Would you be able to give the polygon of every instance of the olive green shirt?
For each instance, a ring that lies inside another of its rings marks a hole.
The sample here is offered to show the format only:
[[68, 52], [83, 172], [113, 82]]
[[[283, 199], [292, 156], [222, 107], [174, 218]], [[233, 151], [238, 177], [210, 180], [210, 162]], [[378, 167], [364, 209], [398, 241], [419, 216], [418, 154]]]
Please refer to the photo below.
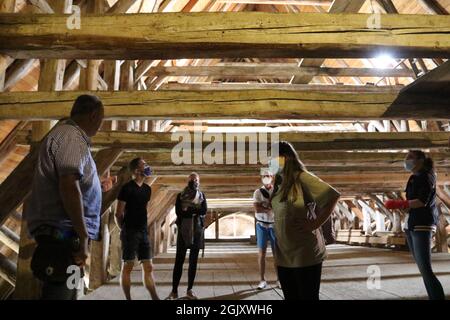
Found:
[[300, 180], [304, 188], [307, 188], [310, 196], [316, 203], [317, 208], [322, 208], [335, 198], [341, 194], [336, 190], [319, 178], [311, 173], [305, 171], [300, 173], [297, 179], [299, 195], [295, 202], [290, 201], [280, 202], [281, 192], [279, 191], [272, 197], [272, 206], [275, 220], [274, 227], [277, 241], [275, 249], [277, 266], [286, 267], [303, 267], [315, 265], [321, 263], [326, 257], [326, 251], [324, 239], [320, 229], [308, 232], [300, 230], [307, 220], [307, 209], [304, 202]]

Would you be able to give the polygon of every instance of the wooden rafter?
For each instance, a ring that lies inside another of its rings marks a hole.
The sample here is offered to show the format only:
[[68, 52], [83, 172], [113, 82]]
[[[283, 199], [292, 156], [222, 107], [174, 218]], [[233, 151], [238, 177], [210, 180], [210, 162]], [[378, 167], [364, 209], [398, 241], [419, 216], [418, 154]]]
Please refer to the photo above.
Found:
[[[396, 133], [380, 132], [373, 132], [313, 133], [283, 132], [279, 134], [279, 140], [289, 141], [293, 146], [299, 150], [311, 151], [352, 150], [411, 149], [414, 148], [447, 148], [450, 133], [446, 132], [400, 132]], [[136, 132], [108, 131], [106, 132], [99, 132], [92, 140], [93, 146], [113, 147], [127, 149], [133, 149], [140, 150], [144, 149], [163, 150], [170, 151], [177, 145], [182, 142], [187, 143], [186, 148], [193, 146], [196, 139], [200, 139], [200, 145], [206, 146], [211, 143], [211, 134], [204, 134], [200, 136], [194, 136], [194, 134], [186, 132], [179, 132], [175, 134], [163, 132]], [[215, 135], [223, 139], [223, 143], [232, 139], [236, 141], [245, 141], [245, 138], [253, 138], [258, 139], [258, 133], [219, 133]], [[266, 135], [269, 144], [270, 142], [270, 135]], [[221, 143], [218, 144], [223, 146], [223, 150], [226, 150], [225, 145]], [[20, 144], [28, 142], [19, 140]]]
[[170, 76], [174, 77], [193, 76], [201, 76], [221, 78], [229, 78], [245, 79], [258, 77], [285, 78], [289, 78], [293, 75], [298, 76], [318, 76], [325, 75], [341, 77], [414, 77], [413, 71], [408, 69], [394, 69], [372, 68], [337, 68], [315, 67], [305, 67], [299, 68], [294, 64], [270, 64], [266, 65], [262, 64], [258, 66], [258, 64], [243, 64], [219, 66], [188, 66], [164, 67], [158, 66], [149, 68], [144, 76]]
[[[365, 2], [365, 0], [344, 0], [342, 1], [334, 1], [330, 7], [328, 12], [333, 13], [357, 13], [361, 8]], [[325, 59], [301, 59], [298, 65], [301, 69], [311, 67], [320, 67], [324, 63]], [[313, 75], [296, 75], [294, 73], [290, 83], [297, 84], [305, 84], [309, 83], [313, 79]]]
[[389, 50], [393, 56], [414, 57], [448, 57], [450, 50], [450, 41], [448, 35], [450, 23], [446, 16], [430, 15], [385, 15], [380, 29], [375, 31], [369, 28], [367, 22], [371, 15], [364, 14], [279, 14], [252, 12], [235, 12], [231, 13], [168, 13], [140, 14], [131, 19], [126, 15], [94, 15], [83, 18], [83, 29], [79, 30], [70, 30], [66, 29], [67, 17], [55, 15], [32, 16], [0, 14], [0, 53], [5, 53], [17, 58], [59, 58], [124, 59], [158, 59], [232, 57], [328, 57], [367, 57]]
[[[397, 97], [396, 93], [356, 93], [358, 94], [315, 92], [300, 92], [277, 90], [250, 90], [236, 91], [185, 91], [181, 92], [173, 91], [94, 92], [104, 102], [106, 119], [224, 119], [228, 118], [261, 119], [319, 119], [323, 120], [402, 119], [449, 119], [448, 99], [438, 96], [417, 95], [403, 96], [401, 101], [397, 101], [395, 107], [390, 107]], [[10, 93], [0, 93], [0, 119], [34, 120], [53, 119], [61, 119], [69, 114], [73, 101], [83, 92], [12, 92]]]
[[187, 83], [169, 82], [160, 86], [158, 90], [166, 90], [199, 91], [222, 90], [272, 90], [303, 91], [313, 91], [329, 93], [333, 92], [342, 93], [397, 93], [405, 87], [402, 86], [384, 86], [364, 85], [366, 86], [347, 85], [303, 84], [277, 83], [257, 83], [233, 82], [211, 83], [201, 83], [191, 82]]
[[[401, 152], [342, 152], [338, 151], [318, 152], [298, 150], [301, 159], [307, 167], [313, 165], [317, 165], [333, 167], [338, 166], [355, 166], [355, 165], [371, 167], [390, 167], [397, 168], [402, 165], [406, 154]], [[137, 157], [142, 157], [153, 166], [172, 165], [172, 156], [171, 152], [163, 152], [160, 150], [150, 151], [152, 150], [143, 150], [139, 152], [124, 152], [118, 160], [118, 163], [127, 163]], [[434, 152], [430, 154], [437, 167], [448, 166], [450, 163], [450, 152]], [[194, 153], [191, 156], [191, 163], [194, 163]], [[248, 159], [248, 152], [246, 152], [246, 159]]]

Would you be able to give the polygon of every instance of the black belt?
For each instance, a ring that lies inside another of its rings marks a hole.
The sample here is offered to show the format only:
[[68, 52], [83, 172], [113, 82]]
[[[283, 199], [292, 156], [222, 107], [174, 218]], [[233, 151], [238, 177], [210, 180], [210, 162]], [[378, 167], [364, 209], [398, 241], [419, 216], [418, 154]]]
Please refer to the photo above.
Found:
[[260, 220], [256, 218], [255, 218], [257, 222], [260, 222], [266, 224], [274, 224], [274, 222], [268, 222], [261, 220]]

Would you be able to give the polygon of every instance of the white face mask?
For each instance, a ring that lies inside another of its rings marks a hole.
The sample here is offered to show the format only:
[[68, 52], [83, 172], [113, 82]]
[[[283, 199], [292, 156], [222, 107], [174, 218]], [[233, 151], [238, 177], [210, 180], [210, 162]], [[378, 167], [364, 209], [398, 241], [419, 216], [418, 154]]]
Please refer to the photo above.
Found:
[[410, 171], [412, 171], [414, 169], [415, 165], [415, 161], [412, 159], [408, 159], [404, 161], [404, 166], [405, 170]]
[[263, 179], [262, 177], [262, 182], [264, 185], [268, 185], [272, 183], [272, 178], [270, 177], [264, 177]]
[[269, 160], [269, 164], [268, 162], [270, 172], [274, 175], [275, 175], [282, 172], [284, 165], [284, 158], [280, 157], [276, 157], [278, 158], [273, 158]]

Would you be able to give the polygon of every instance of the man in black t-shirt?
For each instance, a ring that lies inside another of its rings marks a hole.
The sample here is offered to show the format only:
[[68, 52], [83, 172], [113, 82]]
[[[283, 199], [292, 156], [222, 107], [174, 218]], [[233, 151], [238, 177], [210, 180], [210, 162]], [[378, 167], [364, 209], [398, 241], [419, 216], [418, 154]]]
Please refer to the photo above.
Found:
[[133, 180], [124, 185], [119, 193], [116, 214], [116, 221], [121, 230], [120, 236], [122, 244], [122, 257], [123, 261], [121, 273], [121, 286], [127, 300], [131, 300], [130, 288], [131, 284], [130, 277], [136, 256], [141, 263], [143, 275], [143, 282], [150, 294], [153, 300], [159, 300], [156, 290], [153, 274], [152, 255], [148, 237], [147, 222], [147, 205], [151, 197], [151, 187], [145, 181], [151, 174], [151, 169], [142, 158], [137, 158], [130, 161], [129, 168], [133, 176]]

